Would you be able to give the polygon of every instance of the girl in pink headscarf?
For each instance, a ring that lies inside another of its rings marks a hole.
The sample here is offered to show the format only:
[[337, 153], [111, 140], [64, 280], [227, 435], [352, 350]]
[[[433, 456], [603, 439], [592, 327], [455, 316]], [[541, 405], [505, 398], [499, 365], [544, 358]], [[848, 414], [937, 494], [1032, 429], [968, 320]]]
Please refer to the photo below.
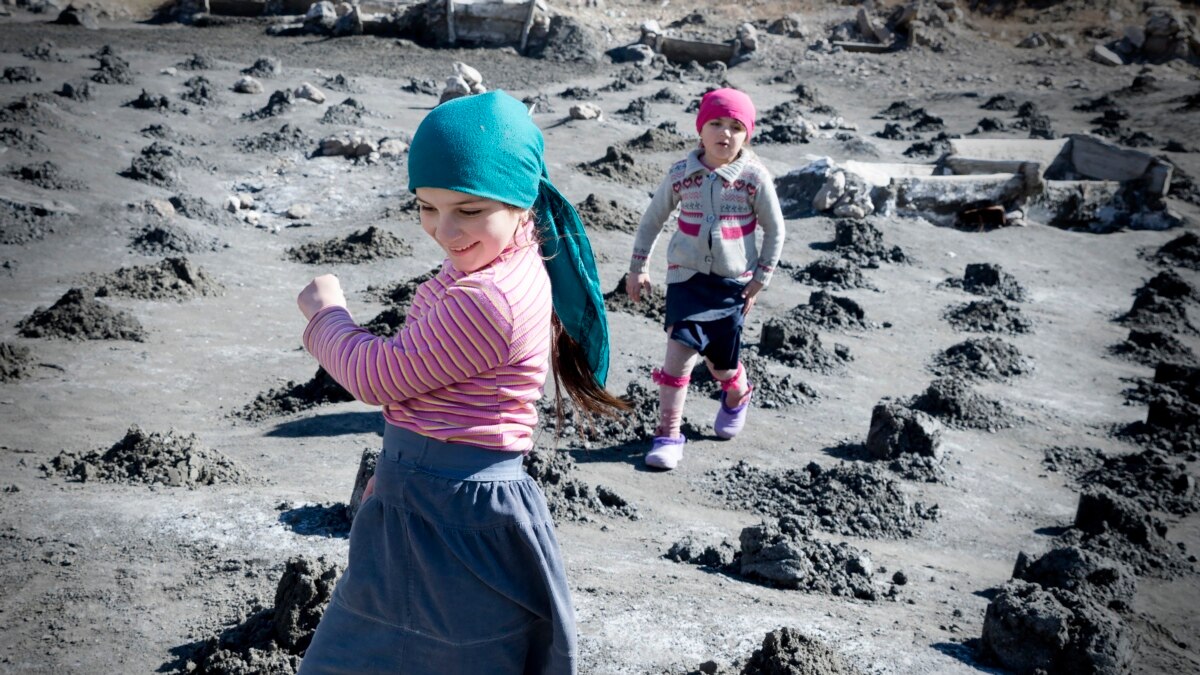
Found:
[[665, 328], [669, 338], [663, 366], [652, 371], [652, 378], [660, 387], [660, 419], [646, 465], [661, 469], [673, 469], [682, 458], [685, 440], [679, 431], [691, 371], [701, 355], [721, 387], [721, 402], [713, 425], [716, 435], [726, 440], [735, 437], [744, 427], [753, 388], [739, 359], [744, 318], [754, 305], [758, 294], [768, 285], [780, 257], [785, 235], [783, 218], [770, 173], [747, 146], [754, 129], [755, 108], [747, 94], [726, 87], [706, 93], [702, 99], [696, 121], [701, 145], [669, 169], [641, 220], [635, 238], [626, 290], [635, 303], [650, 286], [649, 263], [654, 246], [668, 218], [679, 206], [678, 227], [669, 240], [667, 255]]

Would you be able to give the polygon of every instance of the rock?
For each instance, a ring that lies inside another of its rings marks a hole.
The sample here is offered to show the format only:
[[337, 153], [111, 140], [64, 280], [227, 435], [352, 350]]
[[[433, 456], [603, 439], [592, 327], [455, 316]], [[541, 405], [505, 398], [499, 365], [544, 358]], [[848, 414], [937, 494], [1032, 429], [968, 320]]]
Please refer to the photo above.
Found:
[[253, 196], [247, 193], [238, 195], [240, 209], [251, 209], [254, 207], [255, 203]]
[[326, 99], [325, 94], [315, 86], [308, 82], [302, 82], [294, 91], [294, 97], [302, 99], [306, 99], [318, 104], [324, 103]]
[[145, 202], [146, 211], [150, 213], [165, 218], [169, 218], [175, 215], [176, 211], [174, 207], [170, 201], [161, 199], [150, 199]]
[[69, 4], [55, 19], [54, 23], [61, 25], [77, 25], [89, 30], [98, 30], [100, 26], [94, 15], [87, 9], [76, 8], [73, 4]]
[[934, 418], [923, 412], [909, 408], [896, 402], [885, 401], [876, 405], [873, 409], [870, 425], [865, 445], [868, 452], [875, 459], [892, 459], [906, 453], [928, 456], [940, 460], [943, 454], [941, 441], [942, 425]]
[[1113, 66], [1120, 66], [1125, 65], [1123, 59], [1117, 54], [1103, 45], [1098, 44], [1093, 47], [1090, 55], [1092, 59], [1104, 65]]
[[601, 109], [595, 104], [585, 102], [571, 106], [569, 113], [571, 119], [586, 120], [598, 120], [602, 119], [603, 114]]
[[409, 150], [409, 144], [402, 139], [394, 138], [385, 138], [380, 141], [378, 147], [378, 151], [381, 157], [398, 157], [404, 155]]
[[453, 62], [454, 71], [460, 77], [470, 86], [482, 83], [482, 76], [478, 70], [460, 61]]
[[631, 63], [639, 65], [644, 64], [648, 64], [654, 58], [655, 54], [654, 50], [649, 46], [643, 43], [638, 43], [630, 45], [616, 48], [609, 51], [608, 53], [615, 63]]
[[444, 87], [440, 95], [439, 104], [464, 96], [470, 95], [471, 91], [470, 85], [459, 75], [455, 75], [447, 77]]
[[[339, 37], [351, 35], [362, 35], [364, 32], [364, 27], [360, 12], [357, 5], [349, 5], [350, 9], [345, 14], [338, 17], [332, 28], [332, 33], [335, 37]], [[344, 2], [342, 6], [348, 5]]]
[[1039, 48], [1045, 46], [1047, 42], [1040, 32], [1034, 32], [1019, 42], [1016, 46], [1023, 49]]
[[294, 204], [288, 208], [284, 215], [289, 219], [294, 220], [302, 220], [310, 217], [312, 212], [312, 207], [305, 204]]
[[828, 210], [845, 194], [846, 178], [844, 171], [837, 171], [826, 179], [825, 183], [814, 197], [812, 203], [813, 210], [819, 212]]
[[331, 31], [338, 20], [338, 16], [333, 3], [328, 0], [321, 0], [314, 3], [309, 7], [304, 19], [304, 26], [310, 30], [321, 32]]
[[1136, 50], [1140, 50], [1146, 42], [1146, 33], [1143, 27], [1139, 26], [1127, 26], [1124, 31], [1123, 36], [1126, 41]]
[[470, 94], [475, 95], [479, 94], [486, 93], [487, 87], [480, 83], [477, 83], [470, 85]]
[[225, 202], [225, 209], [232, 213], [237, 213], [241, 207], [240, 199], [236, 196], [229, 196]]
[[346, 514], [349, 521], [353, 520], [362, 502], [364, 493], [368, 480], [374, 475], [380, 451], [379, 449], [369, 447], [364, 449], [360, 458], [360, 462], [350, 500], [346, 507]]
[[233, 91], [238, 93], [253, 94], [258, 94], [263, 92], [264, 88], [261, 82], [255, 78], [247, 75], [238, 79], [233, 86]]
[[737, 39], [741, 46], [743, 51], [749, 52], [756, 50], [758, 42], [757, 30], [753, 24], [749, 23], [742, 23], [737, 30]]

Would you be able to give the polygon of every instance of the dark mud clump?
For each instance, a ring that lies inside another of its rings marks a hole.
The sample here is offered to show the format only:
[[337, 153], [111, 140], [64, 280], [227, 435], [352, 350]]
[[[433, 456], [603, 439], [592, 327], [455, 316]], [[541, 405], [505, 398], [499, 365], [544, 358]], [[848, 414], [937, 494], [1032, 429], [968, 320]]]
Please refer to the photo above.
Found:
[[804, 634], [800, 630], [785, 627], [768, 633], [765, 637], [760, 648], [755, 650], [741, 671], [739, 675], [858, 675], [860, 671], [847, 665], [836, 652], [823, 643]]
[[54, 113], [51, 107], [46, 105], [33, 96], [25, 96], [17, 100], [6, 104], [0, 111], [0, 123], [17, 125], [28, 128], [60, 128], [65, 126]]
[[86, 82], [81, 82], [76, 84], [64, 83], [58, 91], [57, 89], [54, 93], [59, 96], [75, 102], [84, 102], [91, 101], [94, 97], [95, 93], [90, 83]]
[[1000, 298], [1016, 302], [1023, 302], [1027, 296], [1026, 291], [1013, 276], [1002, 269], [999, 265], [988, 263], [971, 263], [966, 266], [963, 278], [949, 278], [942, 285], [949, 287], [960, 288], [972, 294]]
[[295, 98], [294, 93], [290, 90], [276, 90], [271, 95], [266, 106], [258, 110], [246, 113], [242, 115], [242, 120], [255, 121], [275, 117], [291, 111], [295, 103]]
[[549, 510], [556, 522], [573, 521], [590, 522], [595, 515], [636, 520], [640, 518], [637, 508], [610, 489], [601, 485], [591, 486], [576, 478], [577, 464], [567, 451], [538, 448], [524, 457], [524, 468], [544, 492]]
[[1074, 546], [1061, 546], [1053, 549], [1041, 557], [1031, 561], [1026, 554], [1020, 553], [1014, 568], [1014, 578], [1037, 584], [1052, 592], [1060, 590], [1067, 591], [1105, 607], [1120, 611], [1127, 611], [1136, 591], [1137, 580], [1132, 570], [1122, 563]]
[[579, 164], [577, 168], [589, 176], [600, 177], [615, 181], [638, 186], [654, 185], [660, 182], [663, 175], [657, 170], [637, 164], [632, 155], [613, 146], [609, 146], [604, 157], [591, 162]]
[[363, 117], [369, 113], [361, 102], [353, 98], [347, 98], [340, 103], [329, 106], [320, 120], [322, 124], [338, 124], [352, 126], [361, 124]]
[[1013, 579], [1006, 583], [988, 605], [982, 630], [981, 651], [984, 658], [1016, 673], [1128, 673], [1134, 657], [1132, 637], [1125, 623], [1118, 614], [1101, 605], [1078, 597], [1068, 591], [1043, 588], [1038, 584]]
[[184, 300], [197, 297], [220, 295], [224, 290], [222, 285], [211, 278], [203, 269], [196, 266], [185, 258], [167, 258], [156, 264], [121, 268], [110, 274], [95, 277], [92, 281], [96, 297], [114, 296], [150, 300]]
[[944, 480], [942, 437], [943, 429], [941, 424], [928, 414], [908, 407], [901, 402], [885, 398], [874, 406], [864, 448], [865, 457], [873, 461], [890, 462], [889, 468], [909, 479], [930, 482], [940, 482]]
[[57, 50], [57, 46], [52, 40], [43, 40], [33, 47], [26, 49], [21, 52], [24, 57], [32, 60], [45, 62], [66, 61]]
[[[875, 289], [874, 285], [866, 279], [858, 265], [841, 258], [823, 257], [802, 268], [792, 270], [792, 277], [800, 283], [836, 289], [851, 289], [858, 288]], [[790, 265], [781, 265], [782, 268]]]
[[944, 132], [942, 132], [928, 140], [917, 141], [911, 145], [903, 153], [906, 157], [915, 158], [934, 158], [939, 157], [950, 151], [951, 147], [950, 141], [951, 137]]
[[0, 382], [14, 382], [22, 379], [29, 375], [30, 369], [34, 363], [31, 350], [23, 345], [7, 342], [0, 342]]
[[794, 319], [798, 322], [814, 329], [819, 328], [831, 330], [864, 330], [873, 327], [865, 318], [865, 312], [859, 304], [850, 298], [834, 295], [826, 291], [813, 291], [810, 295], [807, 304], [798, 305], [785, 314], [785, 319]]
[[966, 332], [1014, 334], [1022, 334], [1030, 332], [1033, 323], [1023, 316], [1020, 309], [1000, 298], [988, 298], [950, 307], [944, 312], [943, 316], [955, 330]]
[[0, 198], [0, 244], [17, 245], [40, 240], [72, 223], [72, 218], [68, 215], [47, 209], [39, 205], [15, 202]]
[[182, 146], [190, 146], [196, 144], [196, 140], [193, 136], [179, 132], [164, 124], [154, 124], [141, 129], [139, 133], [144, 137], [156, 140], [169, 142]]
[[1163, 361], [1193, 365], [1197, 364], [1196, 354], [1187, 345], [1171, 334], [1158, 331], [1146, 331], [1133, 329], [1125, 340], [1111, 347], [1111, 353], [1145, 365], [1154, 366]]
[[142, 89], [138, 97], [124, 104], [125, 107], [129, 107], [141, 110], [149, 110], [159, 112], [169, 112], [173, 110], [181, 110], [178, 106], [173, 107], [171, 101], [165, 96], [151, 93], [144, 89]]
[[606, 230], [630, 233], [636, 232], [641, 218], [640, 213], [615, 200], [602, 199], [591, 193], [575, 207], [582, 221], [590, 228], [598, 228]]
[[856, 549], [845, 543], [836, 543], [810, 538], [811, 529], [803, 522], [791, 517], [783, 517], [774, 522], [766, 522], [743, 529], [740, 534], [741, 552], [738, 571], [741, 576], [781, 588], [806, 591], [871, 600], [878, 599], [871, 578], [873, 568], [869, 555], [866, 551]]
[[370, 226], [368, 229], [354, 232], [342, 238], [310, 243], [287, 249], [287, 256], [297, 262], [309, 264], [329, 264], [338, 263], [359, 264], [380, 260], [412, 255], [412, 247], [389, 232], [376, 226]]
[[802, 469], [790, 469], [778, 472], [765, 471], [742, 461], [725, 472], [715, 471], [710, 474], [717, 484], [712, 491], [729, 506], [776, 518], [792, 516], [818, 529], [837, 534], [875, 538], [907, 538], [917, 535], [925, 521], [935, 520], [940, 516], [938, 507], [910, 501], [897, 482], [883, 468], [857, 462], [840, 464], [828, 470], [812, 462]]
[[283, 416], [310, 409], [320, 405], [353, 401], [355, 399], [322, 368], [318, 368], [313, 378], [307, 382], [300, 384], [289, 380], [282, 388], [269, 390], [258, 395], [255, 400], [234, 413], [234, 416], [251, 422], [259, 422], [272, 417]]
[[1200, 511], [1200, 492], [1196, 486], [1196, 481], [1189, 473], [1186, 466], [1172, 459], [1164, 452], [1149, 448], [1138, 453], [1109, 456], [1097, 448], [1065, 447], [1055, 446], [1046, 449], [1044, 463], [1048, 470], [1064, 474], [1079, 486], [1103, 485], [1123, 497], [1133, 500], [1148, 511], [1159, 511], [1182, 516]]
[[50, 153], [50, 148], [38, 136], [19, 128], [5, 127], [0, 130], [0, 145], [33, 154]]
[[280, 59], [273, 57], [263, 57], [256, 60], [254, 64], [246, 68], [241, 70], [241, 74], [262, 79], [270, 79], [282, 74], [282, 63]]
[[606, 310], [613, 312], [622, 312], [638, 316], [643, 316], [659, 324], [665, 322], [665, 292], [660, 286], [653, 286], [647, 291], [643, 290], [639, 302], [634, 303], [626, 291], [626, 283], [628, 273], [622, 276], [615, 288], [604, 296]]
[[689, 534], [674, 543], [663, 557], [671, 561], [691, 564], [732, 574], [736, 569], [735, 562], [741, 553], [723, 537], [713, 535], [703, 536]]
[[100, 64], [91, 77], [91, 81], [102, 84], [118, 84], [129, 85], [134, 83], [134, 77], [129, 62], [119, 56], [106, 46], [96, 56]]
[[91, 291], [72, 287], [50, 308], [40, 307], [16, 326], [23, 337], [40, 338], [38, 337], [96, 340], [127, 340], [141, 342], [145, 340], [146, 334], [139, 322], [132, 315], [96, 301]]
[[41, 81], [41, 77], [36, 74], [36, 70], [30, 66], [16, 66], [14, 67], [6, 67], [0, 77], [0, 81], [8, 83], [35, 83]]
[[[805, 382], [796, 379], [790, 373], [779, 376], [773, 373], [766, 358], [760, 355], [755, 345], [747, 345], [742, 350], [740, 360], [754, 389], [753, 395], [750, 400], [753, 406], [765, 409], [776, 409], [813, 401], [819, 398], [818, 392]], [[716, 401], [720, 398], [720, 387], [718, 381], [713, 377], [702, 361], [695, 367], [691, 376], [691, 387], [699, 394]]]
[[13, 178], [47, 190], [62, 190], [67, 189], [82, 190], [85, 186], [83, 182], [66, 176], [56, 163], [49, 161], [45, 161], [37, 164], [14, 167], [10, 168], [6, 173]]
[[217, 64], [211, 59], [201, 54], [194, 54], [185, 60], [176, 64], [177, 68], [188, 71], [205, 70], [210, 70], [216, 68]]
[[148, 434], [135, 425], [130, 427], [123, 438], [106, 451], [94, 451], [84, 454], [64, 451], [41, 467], [47, 475], [63, 475], [81, 482], [97, 481], [109, 483], [159, 485], [194, 488], [200, 486], [254, 482], [249, 473], [223, 454], [201, 446], [195, 434], [183, 436], [171, 430], [164, 434], [156, 432]]
[[782, 317], [771, 317], [764, 322], [759, 344], [760, 354], [790, 366], [799, 367], [818, 373], [828, 374], [840, 371], [846, 362], [852, 359], [848, 346], [836, 344], [832, 352], [825, 348], [818, 333], [800, 319], [790, 313]]
[[1155, 256], [1161, 263], [1200, 271], [1200, 236], [1193, 232], [1186, 232], [1178, 237], [1168, 242], [1158, 249]]
[[439, 271], [435, 268], [426, 273], [387, 288], [382, 288], [371, 286], [366, 289], [366, 294], [390, 305], [362, 327], [375, 335], [389, 338], [396, 335], [406, 320], [413, 299], [420, 285], [433, 278]]
[[180, 227], [167, 223], [147, 224], [131, 238], [130, 248], [145, 255], [162, 255], [174, 253], [184, 254], [219, 250], [222, 246], [218, 240], [210, 237], [202, 238], [191, 234]]
[[169, 199], [176, 213], [187, 218], [212, 225], [227, 226], [234, 226], [239, 225], [241, 221], [227, 212], [212, 205], [202, 198], [184, 194], [178, 194]]
[[1139, 397], [1148, 403], [1146, 421], [1132, 424], [1118, 430], [1118, 434], [1143, 445], [1195, 458], [1200, 447], [1200, 367], [1161, 361], [1156, 367], [1153, 382], [1140, 386]]
[[936, 378], [924, 391], [907, 402], [908, 406], [932, 416], [949, 426], [962, 429], [982, 429], [993, 431], [1014, 426], [1019, 418], [999, 402], [988, 398], [973, 390], [968, 380], [956, 377]]
[[882, 232], [873, 225], [864, 221], [844, 220], [838, 222], [835, 227], [835, 239], [832, 245], [838, 256], [862, 267], [875, 268], [884, 262], [895, 263], [905, 263], [909, 261], [907, 257], [898, 246], [889, 247], [884, 244]]
[[642, 134], [627, 141], [625, 145], [629, 150], [645, 152], [679, 152], [688, 148], [691, 144], [691, 140], [678, 132], [676, 124], [670, 120], [648, 129]]
[[938, 376], [998, 380], [1003, 380], [1031, 372], [1032, 366], [1016, 347], [998, 338], [987, 337], [967, 340], [949, 347], [935, 357], [931, 370]]
[[221, 103], [221, 99], [214, 84], [201, 74], [188, 79], [184, 83], [185, 91], [179, 95], [183, 101], [202, 107], [212, 106]]
[[1135, 292], [1135, 298], [1129, 311], [1117, 319], [1122, 323], [1152, 331], [1178, 332], [1194, 334], [1198, 332], [1188, 319], [1187, 306], [1189, 302], [1194, 303], [1198, 298], [1196, 289], [1173, 270], [1168, 270], [1160, 273], [1148, 281]]
[[338, 566], [324, 558], [292, 557], [288, 562], [276, 590], [274, 608], [257, 608], [240, 624], [224, 631], [221, 635], [210, 638], [189, 657], [183, 670], [200, 675], [241, 675], [249, 673], [267, 673], [288, 674], [297, 672], [302, 656], [307, 649], [328, 604], [340, 573]]
[[150, 145], [142, 148], [139, 154], [131, 160], [130, 167], [119, 174], [124, 177], [160, 187], [171, 188], [182, 182], [178, 171], [185, 167], [204, 167], [203, 161], [196, 157], [186, 156], [170, 145], [156, 140]]
[[1124, 497], [1102, 485], [1090, 485], [1081, 495], [1072, 528], [1055, 540], [1055, 544], [1061, 546], [1075, 546], [1128, 564], [1137, 574], [1168, 578], [1193, 568], [1185, 558], [1181, 547], [1166, 540], [1167, 526], [1135, 500]]
[[237, 139], [234, 143], [234, 147], [244, 153], [255, 153], [259, 152], [272, 153], [277, 153], [294, 150], [300, 150], [306, 148], [312, 144], [312, 139], [299, 128], [290, 124], [284, 124], [279, 130], [271, 132], [265, 132], [256, 136], [250, 136]]

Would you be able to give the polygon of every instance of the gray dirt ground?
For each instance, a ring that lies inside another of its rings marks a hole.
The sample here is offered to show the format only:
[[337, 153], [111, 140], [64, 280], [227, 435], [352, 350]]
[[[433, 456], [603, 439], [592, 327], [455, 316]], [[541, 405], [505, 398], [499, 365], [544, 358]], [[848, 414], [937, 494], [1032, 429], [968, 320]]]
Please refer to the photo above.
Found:
[[[407, 211], [405, 157], [361, 164], [339, 157], [308, 157], [321, 137], [358, 128], [373, 138], [411, 133], [437, 97], [403, 91], [410, 77], [443, 79], [456, 59], [475, 65], [488, 85], [522, 96], [546, 93], [555, 111], [534, 116], [545, 132], [550, 175], [575, 204], [592, 193], [640, 212], [654, 186], [589, 177], [576, 168], [667, 119], [689, 133], [693, 116], [676, 103], [651, 103], [652, 123], [566, 120], [570, 102], [556, 95], [570, 85], [601, 89], [621, 67], [547, 63], [489, 50], [428, 51], [385, 38], [265, 37], [258, 23], [209, 28], [106, 21], [95, 31], [46, 24], [47, 17], [17, 10], [0, 21], [0, 67], [33, 65], [40, 82], [0, 83], [0, 104], [44, 94], [47, 119], [35, 126], [5, 119], [0, 126], [32, 129], [50, 150], [0, 146], [4, 168], [50, 161], [85, 187], [52, 190], [0, 175], [0, 197], [46, 204], [71, 216], [43, 238], [0, 246], [0, 338], [31, 350], [29, 376], [0, 384], [0, 672], [149, 672], [179, 669], [187, 649], [271, 602], [286, 559], [300, 553], [345, 562], [347, 539], [306, 534], [280, 518], [292, 508], [348, 501], [362, 450], [379, 442], [380, 418], [364, 404], [342, 402], [252, 424], [233, 416], [263, 391], [311, 379], [317, 364], [302, 350], [295, 294], [316, 273], [337, 272], [358, 318], [367, 321], [385, 307], [366, 292], [423, 274], [441, 259]], [[876, 289], [836, 290], [859, 304], [876, 329], [824, 336], [849, 347], [854, 359], [830, 375], [776, 366], [816, 389], [819, 399], [789, 408], [752, 410], [747, 431], [733, 443], [711, 437], [712, 399], [691, 395], [686, 418], [706, 435], [690, 440], [681, 468], [665, 474], [643, 470], [640, 449], [572, 450], [582, 482], [612, 487], [637, 508], [639, 519], [601, 516], [558, 524], [579, 620], [582, 673], [683, 673], [706, 661], [743, 662], [768, 632], [788, 625], [825, 641], [848, 663], [870, 673], [990, 673], [974, 650], [991, 590], [1010, 578], [1017, 552], [1041, 553], [1075, 513], [1077, 486], [1041, 466], [1047, 446], [1085, 446], [1123, 454], [1140, 448], [1111, 434], [1113, 426], [1145, 419], [1145, 406], [1127, 405], [1121, 392], [1153, 369], [1108, 353], [1129, 331], [1113, 319], [1129, 309], [1133, 292], [1160, 269], [1138, 254], [1179, 236], [1180, 230], [1087, 234], [1039, 225], [967, 233], [911, 219], [875, 219], [875, 225], [914, 262], [863, 270]], [[975, 386], [1021, 419], [998, 431], [946, 429], [947, 479], [940, 483], [901, 482], [911, 499], [938, 504], [941, 517], [907, 540], [820, 536], [870, 551], [881, 591], [898, 570], [909, 577], [894, 599], [870, 601], [772, 588], [665, 559], [665, 552], [686, 533], [736, 538], [760, 516], [728, 507], [714, 492], [714, 475], [742, 461], [769, 471], [838, 462], [828, 449], [865, 439], [872, 408], [882, 397], [912, 397], [929, 386], [933, 355], [967, 338], [941, 318], [946, 308], [977, 298], [941, 284], [972, 262], [996, 262], [1020, 281], [1030, 296], [1019, 305], [1032, 330], [1005, 337], [1035, 364], [1030, 375]], [[794, 83], [768, 83], [769, 75], [790, 65], [887, 160], [900, 161], [909, 142], [874, 138], [885, 122], [871, 117], [894, 101], [905, 100], [944, 118], [950, 133], [967, 133], [982, 116], [1012, 116], [978, 109], [993, 94], [1037, 102], [1060, 133], [1088, 130], [1090, 115], [1071, 107], [1126, 86], [1143, 67], [1106, 68], [1085, 59], [1086, 38], [1075, 49], [1029, 51], [1012, 46], [1036, 25], [966, 14], [972, 23], [944, 53], [918, 49], [887, 55], [827, 54], [805, 59], [806, 46], [852, 15], [855, 7], [813, 2], [804, 39], [763, 35], [763, 58], [729, 70], [728, 81], [752, 93], [760, 112], [791, 98]], [[222, 289], [180, 301], [109, 297], [100, 300], [133, 315], [147, 332], [144, 342], [19, 337], [15, 324], [89, 278], [161, 260], [129, 247], [147, 216], [127, 206], [186, 193], [220, 208], [228, 195], [252, 192], [263, 226], [171, 219], [204, 245], [184, 254]], [[104, 451], [133, 425], [154, 433], [173, 429], [226, 456], [261, 480], [186, 488], [73, 481], [38, 468], [62, 452]], [[1133, 610], [1138, 636], [1136, 672], [1200, 672], [1200, 584], [1187, 573], [1174, 579], [1141, 578]], [[1197, 89], [1197, 69], [1178, 63], [1150, 67], [1163, 89], [1126, 103], [1129, 127], [1195, 145], [1200, 118], [1167, 101]], [[612, 391], [645, 382], [664, 349], [660, 325], [628, 313], [612, 313]], [[412, 254], [358, 264], [306, 265], [287, 257], [288, 248], [349, 235], [374, 224], [412, 246]], [[188, 137], [176, 150], [203, 159], [178, 169], [178, 183], [168, 188], [120, 176], [150, 139], [138, 132], [156, 123]], [[669, 22], [691, 12], [680, 5], [630, 1], [579, 9], [617, 45], [629, 42], [643, 16]], [[807, 301], [812, 289], [781, 271], [750, 317], [746, 341], [756, 344], [763, 321]], [[93, 100], [73, 102], [48, 93], [90, 77], [105, 44], [131, 63], [133, 84], [92, 84]], [[799, 268], [823, 254], [812, 246], [833, 240], [832, 219], [789, 219], [784, 258]], [[776, 176], [804, 164], [808, 154], [849, 158], [841, 141], [820, 139], [810, 144], [757, 146]], [[633, 236], [615, 228], [592, 233], [604, 289], [615, 287], [626, 265]], [[687, 102], [706, 90], [703, 80], [648, 81], [623, 91], [601, 92], [595, 101], [609, 114], [668, 85]], [[300, 100], [283, 116], [248, 122], [241, 115], [264, 107], [271, 93], [307, 81], [327, 91], [325, 105]], [[300, 150], [239, 152], [235, 140], [278, 130], [286, 122], [312, 139]], [[284, 72], [252, 96], [230, 91], [241, 70], [266, 54], [280, 57]], [[714, 10], [711, 27], [730, 36], [739, 17], [782, 17], [784, 10], [760, 5]], [[320, 123], [325, 110], [351, 95], [369, 112], [356, 127]], [[1169, 540], [1200, 550], [1200, 519], [1165, 515]], [[218, 99], [206, 108], [181, 101], [183, 82], [196, 73], [213, 81]], [[145, 89], [189, 110], [163, 112], [125, 107]], [[21, 52], [52, 39], [62, 60], [34, 62]], [[212, 70], [161, 73], [195, 54], [213, 59]], [[680, 153], [634, 153], [658, 174]], [[1084, 11], [1053, 26], [1080, 34], [1096, 18]], [[1200, 154], [1168, 154], [1184, 171], [1200, 176]], [[338, 73], [352, 79], [353, 93], [332, 91], [322, 83]], [[297, 203], [311, 206], [310, 217], [291, 221], [282, 214]], [[654, 261], [654, 279], [662, 280], [664, 244]], [[1178, 211], [1196, 218], [1193, 205], [1172, 201]], [[1200, 273], [1179, 269], [1194, 286]], [[1195, 352], [1200, 338], [1181, 335]]]

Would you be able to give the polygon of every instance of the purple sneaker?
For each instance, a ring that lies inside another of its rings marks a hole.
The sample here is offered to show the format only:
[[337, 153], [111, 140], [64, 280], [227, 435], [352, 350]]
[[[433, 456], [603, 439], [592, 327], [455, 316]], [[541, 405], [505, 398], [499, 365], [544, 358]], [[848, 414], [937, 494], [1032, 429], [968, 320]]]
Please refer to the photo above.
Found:
[[651, 451], [644, 457], [645, 464], [650, 467], [668, 470], [675, 468], [682, 458], [684, 445], [687, 440], [681, 435], [676, 437], [658, 436], [654, 437]]
[[728, 407], [725, 403], [727, 392], [722, 391], [720, 397], [720, 405], [714, 423], [714, 429], [717, 436], [727, 440], [732, 439], [745, 427], [751, 393], [747, 393], [740, 405], [735, 408]]

